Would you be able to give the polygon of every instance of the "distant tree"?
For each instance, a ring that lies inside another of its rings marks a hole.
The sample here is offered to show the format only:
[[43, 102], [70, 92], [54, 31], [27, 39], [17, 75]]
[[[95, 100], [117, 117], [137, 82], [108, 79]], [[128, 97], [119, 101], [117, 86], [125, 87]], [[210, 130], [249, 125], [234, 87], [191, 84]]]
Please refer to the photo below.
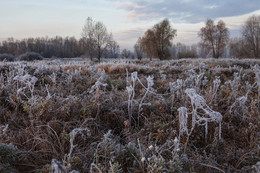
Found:
[[148, 29], [145, 33], [141, 40], [141, 46], [144, 53], [146, 53], [146, 54], [150, 59], [151, 61], [154, 58], [158, 57], [158, 52], [157, 54], [155, 39], [154, 32], [150, 29]]
[[[17, 51], [17, 55], [23, 54], [24, 53], [28, 51], [27, 48], [27, 43], [25, 39], [24, 39], [19, 42], [18, 43], [19, 47]], [[45, 51], [43, 50], [42, 50], [43, 52]]]
[[123, 49], [121, 53], [121, 57], [125, 59], [129, 59], [131, 56], [131, 51], [127, 50], [128, 49]]
[[82, 39], [84, 43], [84, 48], [86, 48], [86, 54], [90, 57], [91, 61], [92, 61], [95, 55], [96, 46], [94, 33], [95, 27], [95, 23], [92, 18], [88, 17], [86, 20], [86, 22], [84, 26], [83, 25], [82, 34]]
[[150, 58], [151, 59], [154, 57], [158, 57], [160, 60], [167, 59], [170, 57], [170, 53], [169, 48], [171, 46], [171, 42], [176, 35], [176, 30], [172, 28], [168, 19], [165, 19], [159, 23], [155, 25], [154, 25], [152, 29], [148, 29], [145, 33], [143, 37], [142, 36], [141, 45], [143, 50]]
[[212, 51], [210, 49], [199, 43], [197, 46], [198, 49], [197, 50], [198, 57], [205, 58], [209, 58], [207, 57], [212, 56]]
[[243, 25], [242, 33], [244, 40], [245, 38], [246, 44], [247, 44], [249, 49], [252, 53], [255, 58], [259, 58], [260, 56], [260, 16], [256, 16], [254, 15], [250, 17], [249, 17], [247, 21], [246, 20], [244, 27]]
[[155, 25], [154, 28], [155, 35], [157, 46], [156, 45], [159, 59], [165, 59], [169, 58], [170, 55], [168, 47], [171, 46], [171, 41], [176, 35], [176, 30], [172, 28], [168, 19], [166, 19], [164, 20], [158, 24]]
[[224, 52], [224, 51], [229, 39], [229, 33], [228, 29], [225, 24], [222, 20], [218, 21], [217, 25], [215, 25], [213, 20], [210, 19], [206, 21], [206, 26], [202, 28], [201, 29], [198, 35], [201, 37], [201, 45], [206, 48], [211, 49], [213, 57], [215, 58], [219, 58]]
[[91, 60], [95, 57], [100, 61], [101, 57], [105, 54], [109, 48], [110, 50], [111, 56], [119, 56], [119, 45], [114, 41], [112, 41], [112, 34], [108, 34], [106, 27], [100, 22], [95, 22], [90, 18], [88, 18], [84, 27], [82, 31], [82, 38], [78, 40], [73, 37], [68, 37], [62, 38], [64, 37], [57, 36], [53, 38], [44, 37], [32, 38], [28, 38], [20, 40], [16, 40], [13, 38], [9, 38], [5, 40], [0, 43], [0, 54], [8, 53], [16, 56], [16, 57], [27, 52], [33, 52], [38, 53], [42, 56], [48, 58], [54, 57], [65, 58], [69, 58], [78, 57], [84, 54], [87, 54]]
[[134, 44], [134, 48], [137, 59], [141, 60], [143, 57], [143, 52], [141, 44], [141, 40], [143, 40], [139, 37], [135, 45]]
[[103, 54], [106, 50], [108, 46], [111, 41], [112, 37], [112, 34], [108, 34], [107, 30], [104, 24], [100, 22], [97, 22], [95, 26], [94, 35], [96, 45], [97, 49], [97, 58], [100, 63]]
[[120, 47], [117, 42], [112, 40], [112, 42], [111, 40], [107, 48], [107, 52], [106, 53], [108, 58], [119, 58], [120, 54]]
[[253, 55], [245, 39], [243, 38], [232, 38], [231, 40], [230, 38], [229, 44], [229, 48], [231, 57], [236, 58], [246, 58], [253, 57]]
[[87, 52], [88, 52], [91, 59], [91, 61], [93, 57], [95, 52], [96, 52], [96, 56], [99, 62], [101, 61], [102, 56], [105, 52], [112, 38], [112, 35], [107, 32], [107, 29], [105, 25], [101, 22], [96, 22], [91, 19], [93, 18], [88, 18], [86, 21], [86, 23], [83, 28], [82, 32], [82, 36], [85, 40], [86, 42]]
[[177, 49], [177, 56], [179, 59], [184, 58], [196, 58], [198, 57], [197, 50], [197, 45], [191, 45], [191, 46], [180, 43], [177, 43], [176, 47]]
[[44, 37], [46, 38], [30, 38], [19, 40], [15, 40], [12, 38], [3, 41], [0, 45], [0, 53], [7, 53], [12, 54], [17, 56], [27, 52], [35, 52], [41, 54], [42, 56], [47, 58], [56, 57], [64, 58], [65, 57], [77, 57], [83, 54], [82, 42], [81, 40], [79, 41], [73, 37], [69, 37], [63, 38], [59, 36], [57, 36], [53, 38]]

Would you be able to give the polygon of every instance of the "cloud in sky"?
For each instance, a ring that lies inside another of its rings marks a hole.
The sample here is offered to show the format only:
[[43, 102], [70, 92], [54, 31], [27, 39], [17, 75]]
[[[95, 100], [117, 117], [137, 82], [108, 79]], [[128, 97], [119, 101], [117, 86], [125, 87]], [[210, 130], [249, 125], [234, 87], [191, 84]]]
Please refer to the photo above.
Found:
[[129, 29], [120, 30], [114, 33], [114, 39], [118, 41], [121, 44], [119, 45], [123, 45], [123, 48], [132, 49], [133, 49], [133, 45], [134, 45], [138, 38], [139, 37], [141, 37], [145, 31], [151, 27], [152, 26], [137, 26], [139, 27], [127, 28]]
[[133, 0], [130, 2], [123, 2], [118, 1], [118, 7], [125, 10], [129, 12], [128, 19], [127, 21], [131, 21], [134, 22], [138, 20], [147, 20], [165, 18], [172, 18], [174, 21], [179, 22], [197, 23], [203, 21], [204, 21], [208, 18], [216, 19], [222, 17], [228, 17], [246, 14], [260, 9], [260, 0], [214, 0], [216, 1], [210, 0], [184, 0], [180, 1], [174, 0]]

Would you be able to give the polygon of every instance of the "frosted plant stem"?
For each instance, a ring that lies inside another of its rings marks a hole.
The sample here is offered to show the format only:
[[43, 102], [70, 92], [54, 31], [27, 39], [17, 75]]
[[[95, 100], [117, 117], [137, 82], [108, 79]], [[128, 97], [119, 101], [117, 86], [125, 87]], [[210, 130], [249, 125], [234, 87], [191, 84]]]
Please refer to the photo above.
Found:
[[90, 168], [91, 166], [90, 173], [94, 173], [93, 172], [92, 168], [95, 167], [98, 171], [99, 173], [103, 173], [102, 172], [95, 163], [91, 163], [91, 164]]
[[141, 114], [143, 102], [149, 91], [149, 87], [147, 91], [146, 89], [146, 91], [140, 102], [138, 112], [138, 126], [139, 126], [140, 112]]
[[172, 94], [172, 98], [171, 107], [171, 115], [173, 115], [173, 106], [174, 104], [175, 96], [176, 95]]

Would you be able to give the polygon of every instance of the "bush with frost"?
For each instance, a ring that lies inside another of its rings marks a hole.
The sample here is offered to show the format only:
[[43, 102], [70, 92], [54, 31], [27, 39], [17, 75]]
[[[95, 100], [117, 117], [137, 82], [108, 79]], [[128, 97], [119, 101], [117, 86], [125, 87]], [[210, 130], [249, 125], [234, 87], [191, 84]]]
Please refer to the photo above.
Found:
[[[191, 102], [192, 108], [192, 127], [194, 127], [196, 123], [197, 124], [201, 126], [205, 126], [205, 136], [207, 136], [208, 132], [208, 123], [211, 122], [215, 122], [219, 123], [219, 139], [221, 139], [221, 131], [222, 115], [218, 112], [213, 111], [206, 103], [206, 101], [203, 97], [196, 93], [197, 92], [193, 89], [186, 89], [185, 92], [189, 97]], [[203, 112], [202, 114], [199, 110], [202, 110]]]
[[260, 100], [260, 67], [257, 63], [256, 65], [251, 67], [251, 69], [253, 69], [254, 74], [255, 72], [255, 82], [257, 86], [258, 90], [258, 100]]
[[177, 79], [177, 81], [175, 82], [170, 82], [169, 85], [171, 97], [171, 116], [173, 113], [173, 108], [176, 96], [177, 98], [181, 97], [179, 96], [182, 95], [183, 81], [182, 79]]
[[244, 82], [246, 83], [246, 89], [247, 91], [245, 95], [240, 97], [236, 98], [234, 102], [230, 107], [229, 111], [230, 113], [234, 113], [234, 112], [240, 115], [244, 118], [247, 116], [245, 115], [249, 115], [248, 112], [248, 105], [245, 103], [247, 102], [249, 97], [249, 93], [255, 88], [257, 84], [252, 85], [248, 82]]
[[[134, 101], [138, 103], [138, 125], [139, 123], [139, 119], [143, 110], [143, 106], [149, 106], [152, 104], [148, 102], [146, 104], [144, 101], [145, 99], [149, 93], [154, 95], [158, 95], [153, 87], [154, 83], [153, 76], [149, 76], [146, 78], [147, 84], [147, 86], [144, 85], [141, 81], [138, 76], [138, 73], [136, 72], [131, 73], [131, 80], [128, 79], [128, 70], [127, 72], [127, 85], [126, 89], [128, 94], [128, 112], [130, 123], [131, 121], [131, 120], [133, 112], [133, 103]], [[135, 88], [137, 81], [145, 91], [145, 92], [140, 101], [135, 100]]]
[[21, 61], [30, 61], [39, 60], [43, 60], [43, 58], [39, 53], [33, 52], [28, 52], [26, 53], [25, 53], [19, 56], [18, 59]]
[[13, 55], [9, 54], [5, 54], [7, 53], [3, 54], [0, 54], [0, 61], [6, 61], [10, 62], [15, 61], [15, 57]]
[[215, 80], [213, 82], [213, 88], [210, 88], [210, 93], [212, 93], [211, 98], [211, 102], [209, 103], [213, 103], [213, 102], [217, 95], [217, 92], [220, 86], [221, 82], [220, 77], [218, 76], [216, 76]]
[[95, 152], [93, 161], [90, 166], [90, 171], [88, 172], [92, 173], [97, 171], [99, 172], [103, 172], [106, 170], [115, 170], [115, 169], [119, 170], [121, 169], [121, 165], [119, 165], [117, 161], [116, 161], [120, 154], [120, 152], [124, 150], [124, 147], [115, 140], [111, 130], [109, 130], [103, 137], [101, 141], [97, 144], [96, 150]]
[[176, 137], [174, 140], [172, 139], [167, 140], [163, 145], [159, 146], [149, 146], [148, 150], [150, 150], [150, 152], [148, 155], [146, 151], [146, 155], [148, 156], [144, 157], [143, 161], [146, 165], [147, 168], [146, 169], [148, 173], [159, 172], [176, 172], [181, 171], [182, 167], [179, 160], [179, 153], [180, 149], [179, 144], [180, 144], [178, 139]]
[[73, 150], [78, 146], [74, 144], [75, 139], [77, 135], [81, 135], [82, 138], [84, 138], [86, 132], [87, 136], [91, 136], [91, 131], [87, 128], [76, 128], [72, 130], [69, 135], [70, 139], [70, 148], [69, 153], [65, 155], [63, 161], [61, 162], [55, 159], [52, 159], [51, 164], [51, 172], [54, 173], [67, 173], [65, 172], [74, 173], [79, 172], [75, 170], [72, 170], [72, 156]]
[[228, 80], [226, 83], [230, 85], [231, 91], [231, 97], [236, 98], [238, 94], [239, 90], [239, 88], [241, 85], [241, 71], [239, 72], [235, 72], [234, 75], [233, 80]]
[[[196, 125], [205, 127], [205, 136], [207, 139], [208, 131], [208, 123], [211, 122], [215, 122], [219, 124], [219, 139], [221, 139], [221, 131], [222, 115], [218, 112], [213, 111], [206, 103], [206, 100], [196, 92], [196, 90], [192, 88], [188, 89], [186, 89], [185, 92], [190, 99], [192, 110], [188, 113], [188, 108], [184, 107], [181, 107], [178, 109], [179, 113], [179, 138], [184, 134], [188, 136], [186, 143], [188, 142], [189, 138], [193, 131], [196, 126]], [[192, 123], [190, 129], [188, 125], [189, 115], [192, 115], [191, 119]]]
[[[18, 82], [17, 85], [21, 87], [19, 89], [18, 87], [17, 94], [22, 94], [28, 98], [33, 97], [34, 95], [35, 83], [39, 80], [34, 76], [29, 75], [31, 74], [26, 74], [22, 76], [18, 75], [14, 77], [14, 80]], [[25, 92], [25, 91], [27, 88], [30, 92], [30, 96], [28, 96]]]

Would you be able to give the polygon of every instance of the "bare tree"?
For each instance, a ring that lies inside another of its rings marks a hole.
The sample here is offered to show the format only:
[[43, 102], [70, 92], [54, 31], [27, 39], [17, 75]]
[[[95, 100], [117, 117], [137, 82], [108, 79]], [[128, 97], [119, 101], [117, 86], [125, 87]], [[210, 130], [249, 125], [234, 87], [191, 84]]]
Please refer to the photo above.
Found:
[[134, 49], [137, 57], [140, 61], [143, 57], [143, 52], [141, 44], [141, 38], [139, 37], [135, 45], [134, 44]]
[[96, 22], [92, 20], [93, 19], [89, 17], [86, 21], [86, 23], [83, 28], [82, 35], [82, 36], [86, 42], [87, 51], [91, 59], [92, 60], [95, 54], [99, 62], [101, 61], [102, 56], [109, 44], [112, 38], [112, 35], [107, 32], [107, 29], [105, 25], [101, 22]]
[[90, 57], [91, 61], [92, 61], [95, 54], [96, 47], [95, 47], [96, 45], [94, 35], [95, 24], [92, 18], [90, 17], [89, 16], [86, 20], [86, 22], [84, 26], [83, 25], [82, 33], [82, 37], [84, 44], [85, 49], [86, 47], [86, 54]]
[[231, 40], [230, 38], [229, 44], [229, 48], [231, 56], [231, 57], [236, 58], [248, 58], [253, 56], [252, 51], [250, 54], [250, 50], [248, 45], [245, 39], [243, 38], [232, 38]]
[[119, 58], [120, 52], [120, 47], [117, 42], [112, 40], [112, 42], [111, 40], [107, 48], [107, 56], [110, 58]]
[[259, 58], [260, 56], [260, 16], [256, 16], [254, 15], [250, 17], [249, 17], [247, 21], [246, 20], [244, 27], [243, 25], [242, 33], [244, 40], [245, 38], [246, 44], [247, 44], [249, 49], [253, 54], [253, 55], [255, 58]]
[[102, 56], [109, 44], [111, 40], [112, 36], [112, 34], [108, 34], [107, 30], [104, 24], [100, 22], [97, 22], [95, 25], [94, 36], [96, 44], [97, 50], [97, 58], [100, 63]]
[[154, 57], [158, 57], [160, 60], [167, 59], [170, 57], [170, 53], [169, 48], [171, 46], [171, 42], [176, 35], [176, 30], [172, 28], [168, 19], [164, 19], [164, 20], [157, 24], [153, 26], [153, 28], [146, 31], [145, 35], [142, 38], [141, 44], [142, 46], [143, 51], [150, 57], [150, 59]]
[[218, 23], [219, 24], [215, 25], [213, 20], [210, 19], [206, 21], [206, 26], [202, 28], [201, 29], [198, 35], [201, 37], [201, 44], [202, 46], [212, 50], [212, 54], [214, 58], [219, 58], [224, 52], [224, 51], [229, 39], [229, 33], [228, 29], [225, 24], [222, 20], [218, 21]]
[[127, 50], [128, 49], [123, 49], [121, 53], [121, 57], [127, 59], [129, 59], [131, 55], [131, 51]]
[[217, 58], [221, 56], [225, 51], [226, 45], [228, 44], [229, 38], [229, 33], [228, 28], [227, 28], [225, 23], [221, 20], [219, 21], [218, 22], [218, 23], [216, 27], [217, 27], [217, 32], [216, 37], [217, 35], [216, 48], [217, 48], [216, 55]]
[[177, 55], [178, 59], [185, 58], [198, 58], [197, 51], [197, 45], [186, 45], [181, 43], [177, 43], [176, 47], [177, 49]]

